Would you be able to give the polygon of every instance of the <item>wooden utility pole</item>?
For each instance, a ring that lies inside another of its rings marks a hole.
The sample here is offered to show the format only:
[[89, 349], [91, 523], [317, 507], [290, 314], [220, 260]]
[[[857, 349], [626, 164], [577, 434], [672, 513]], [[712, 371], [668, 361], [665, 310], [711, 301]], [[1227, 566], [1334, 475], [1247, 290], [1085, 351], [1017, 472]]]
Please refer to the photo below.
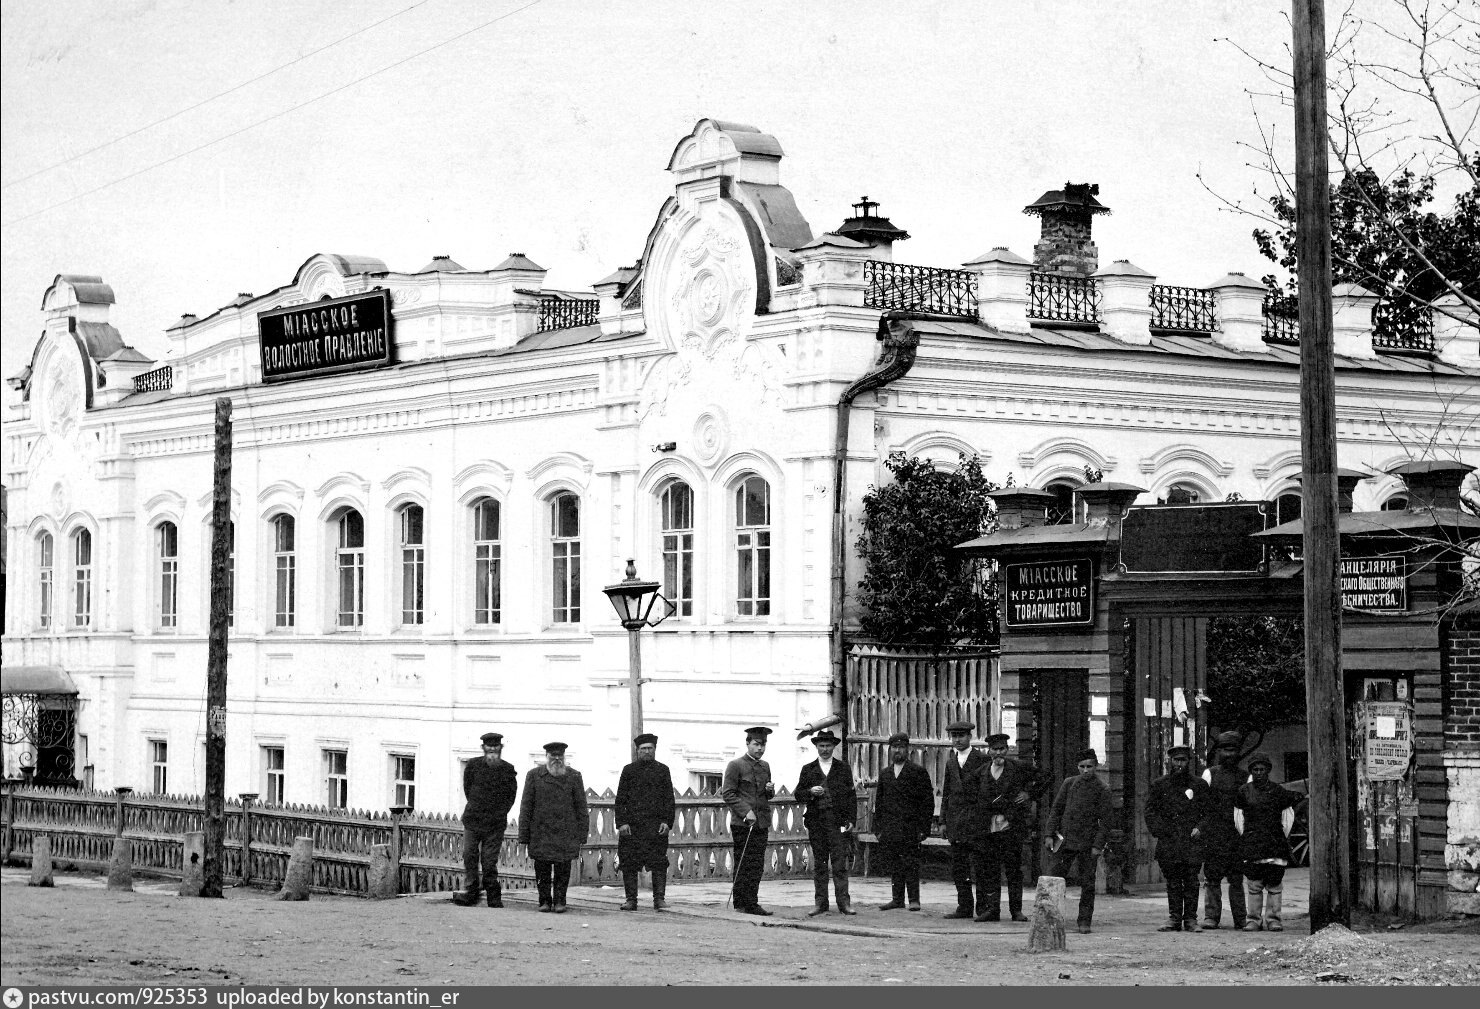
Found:
[[1329, 176], [1323, 0], [1292, 0], [1296, 166], [1296, 229], [1300, 341], [1305, 670], [1309, 761], [1310, 932], [1334, 923], [1350, 926], [1350, 858], [1346, 838], [1350, 825], [1347, 789], [1345, 705], [1341, 659], [1341, 617], [1336, 449]]
[[225, 397], [215, 400], [215, 436], [208, 646], [203, 881], [201, 897], [223, 897], [225, 817], [224, 812], [226, 728], [227, 640], [232, 591], [230, 495], [232, 451], [232, 401]]

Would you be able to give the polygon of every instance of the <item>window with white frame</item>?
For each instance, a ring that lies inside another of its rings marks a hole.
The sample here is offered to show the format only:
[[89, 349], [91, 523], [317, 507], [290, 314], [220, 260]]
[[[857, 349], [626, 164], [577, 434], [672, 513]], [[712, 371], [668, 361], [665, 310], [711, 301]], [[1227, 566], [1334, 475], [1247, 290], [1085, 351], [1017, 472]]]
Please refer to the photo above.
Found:
[[152, 738], [148, 740], [148, 753], [150, 765], [152, 791], [156, 794], [168, 794], [168, 743], [166, 739]]
[[338, 515], [336, 523], [337, 540], [336, 557], [337, 610], [336, 623], [341, 628], [362, 627], [364, 618], [364, 592], [365, 570], [363, 517], [355, 509], [345, 508]]
[[1045, 525], [1076, 524], [1079, 520], [1079, 507], [1077, 495], [1078, 485], [1069, 481], [1059, 481], [1046, 485], [1045, 490], [1053, 495], [1055, 500], [1045, 508]]
[[399, 541], [401, 572], [401, 625], [421, 625], [424, 621], [425, 551], [424, 522], [424, 510], [420, 505], [408, 504], [399, 510]]
[[47, 628], [52, 625], [54, 581], [54, 540], [50, 533], [44, 532], [37, 538], [38, 568], [38, 586], [39, 598], [38, 623], [40, 628]]
[[76, 530], [72, 536], [74, 569], [73, 586], [73, 626], [80, 628], [90, 627], [92, 620], [92, 584], [93, 580], [92, 561], [92, 537], [90, 531], [84, 528]]
[[262, 798], [265, 803], [273, 805], [283, 805], [285, 801], [285, 748], [281, 746], [261, 746], [262, 770]]
[[735, 504], [737, 579], [736, 611], [739, 616], [769, 616], [771, 601], [771, 537], [770, 486], [762, 477], [752, 475], [743, 480], [736, 490]]
[[472, 505], [474, 572], [474, 623], [482, 626], [501, 623], [501, 507], [496, 500], [484, 496]]
[[662, 567], [662, 594], [676, 607], [675, 614], [680, 617], [692, 616], [694, 596], [694, 497], [692, 489], [684, 482], [675, 480], [665, 486], [660, 499]]
[[691, 788], [696, 795], [719, 795], [722, 785], [723, 774], [715, 772], [703, 772], [695, 771], [690, 773]]
[[1409, 498], [1404, 494], [1400, 493], [1386, 499], [1380, 506], [1380, 510], [1387, 511], [1406, 511], [1409, 506]]
[[296, 523], [294, 517], [287, 515], [278, 515], [272, 521], [274, 572], [274, 626], [280, 628], [290, 628], [295, 625], [296, 613], [296, 560], [295, 543]]
[[348, 781], [347, 768], [347, 750], [326, 749], [321, 752], [324, 772], [325, 802], [328, 807], [338, 809], [347, 808]]
[[157, 624], [160, 628], [176, 628], [178, 624], [179, 543], [177, 526], [172, 522], [167, 521], [159, 524], [155, 534], [155, 549], [158, 581]]
[[1298, 492], [1287, 491], [1278, 495], [1275, 502], [1275, 525], [1282, 524], [1293, 521], [1301, 517], [1302, 513], [1302, 497]]
[[577, 623], [581, 620], [580, 605], [580, 499], [571, 493], [560, 493], [550, 501], [551, 558], [552, 569], [552, 623]]
[[416, 759], [414, 755], [404, 754], [391, 754], [392, 790], [392, 805], [414, 808], [416, 791]]

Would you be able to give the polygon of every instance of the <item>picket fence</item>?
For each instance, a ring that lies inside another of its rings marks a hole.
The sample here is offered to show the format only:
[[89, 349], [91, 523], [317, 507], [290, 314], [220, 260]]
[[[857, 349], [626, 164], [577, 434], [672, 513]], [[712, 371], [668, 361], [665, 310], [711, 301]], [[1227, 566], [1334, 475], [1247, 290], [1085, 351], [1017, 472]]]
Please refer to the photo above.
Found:
[[[367, 894], [371, 846], [386, 844], [399, 867], [399, 891], [405, 893], [452, 891], [462, 886], [462, 825], [455, 814], [428, 814], [398, 809], [386, 812], [344, 810], [293, 804], [275, 806], [231, 800], [225, 804], [224, 879], [262, 886], [281, 885], [295, 837], [314, 838], [313, 890], [330, 893]], [[203, 830], [204, 800], [197, 796], [144, 795], [8, 784], [5, 792], [3, 860], [29, 863], [34, 837], [48, 835], [55, 864], [97, 869], [108, 866], [116, 836], [132, 838], [135, 869], [166, 876], [181, 876], [185, 833]], [[677, 814], [670, 841], [670, 881], [730, 879], [734, 865], [727, 809], [719, 797], [688, 792], [676, 796]], [[784, 787], [772, 801], [772, 824], [766, 856], [766, 876], [772, 878], [811, 877], [811, 858], [800, 806]], [[617, 831], [613, 821], [614, 793], [588, 790], [590, 837], [572, 868], [572, 883], [609, 883], [621, 880], [616, 865]], [[511, 818], [502, 846], [499, 875], [507, 888], [531, 887], [534, 880], [533, 861], [517, 839], [517, 822]], [[861, 790], [859, 826], [866, 827], [867, 801]]]

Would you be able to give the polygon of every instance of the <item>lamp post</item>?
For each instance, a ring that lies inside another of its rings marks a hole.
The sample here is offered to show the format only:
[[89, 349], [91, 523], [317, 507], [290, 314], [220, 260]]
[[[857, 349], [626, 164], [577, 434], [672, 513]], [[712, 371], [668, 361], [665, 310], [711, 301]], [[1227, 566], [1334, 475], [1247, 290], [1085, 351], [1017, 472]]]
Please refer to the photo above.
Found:
[[[672, 614], [674, 606], [659, 593], [660, 583], [638, 579], [634, 560], [628, 558], [623, 582], [607, 586], [603, 590], [611, 601], [619, 619], [629, 636], [629, 680], [631, 727], [631, 737], [635, 738], [643, 732], [643, 721], [640, 632], [644, 626], [655, 626]], [[662, 600], [663, 610], [655, 620], [650, 617], [656, 603]]]

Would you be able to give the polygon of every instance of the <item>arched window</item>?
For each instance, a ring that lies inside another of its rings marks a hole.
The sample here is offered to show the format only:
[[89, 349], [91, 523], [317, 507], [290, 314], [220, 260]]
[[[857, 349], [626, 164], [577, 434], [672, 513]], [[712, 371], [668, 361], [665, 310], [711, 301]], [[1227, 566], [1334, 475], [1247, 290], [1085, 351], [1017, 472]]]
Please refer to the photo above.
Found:
[[158, 615], [157, 625], [161, 628], [176, 628], [178, 624], [178, 602], [179, 556], [178, 530], [174, 522], [164, 521], [157, 526], [155, 539], [158, 586], [157, 611]]
[[576, 623], [580, 621], [580, 500], [572, 493], [560, 493], [550, 501], [551, 558], [552, 584], [552, 623]]
[[52, 625], [54, 580], [54, 540], [50, 533], [44, 532], [37, 538], [39, 593], [39, 626], [46, 629]]
[[1301, 517], [1302, 511], [1302, 498], [1298, 492], [1288, 491], [1277, 496], [1275, 503], [1275, 509], [1274, 524], [1278, 525], [1293, 521]]
[[274, 627], [293, 628], [296, 618], [296, 549], [295, 545], [296, 523], [291, 515], [279, 515], [272, 520], [274, 571]]
[[337, 541], [335, 560], [337, 591], [337, 625], [343, 629], [363, 626], [365, 569], [364, 546], [364, 525], [362, 515], [352, 507], [339, 511], [336, 523]]
[[74, 565], [73, 594], [74, 601], [73, 626], [79, 628], [90, 627], [92, 619], [92, 537], [90, 531], [84, 528], [75, 531], [72, 536]]
[[1407, 496], [1400, 493], [1389, 498], [1381, 504], [1380, 509], [1384, 511], [1406, 511], [1409, 506], [1409, 500]]
[[472, 507], [474, 570], [474, 623], [481, 625], [500, 624], [501, 617], [501, 509], [498, 501], [485, 497], [477, 500]]
[[683, 481], [673, 481], [664, 488], [660, 499], [662, 552], [662, 594], [676, 606], [676, 615], [683, 617], [692, 616], [694, 593], [694, 496], [691, 488]]
[[771, 600], [771, 520], [769, 483], [759, 476], [748, 476], [736, 489], [735, 505], [737, 576], [736, 613], [741, 616], [765, 616], [770, 614]]
[[1046, 509], [1046, 525], [1073, 524], [1077, 522], [1077, 485], [1068, 481], [1057, 481], [1048, 484], [1044, 490], [1053, 494], [1056, 500]]
[[1195, 486], [1185, 483], [1175, 483], [1167, 490], [1165, 498], [1157, 503], [1172, 505], [1186, 505], [1199, 503], [1201, 496], [1201, 491]]
[[420, 505], [408, 504], [400, 509], [399, 516], [400, 561], [401, 567], [401, 625], [422, 625], [424, 620], [425, 554], [424, 521], [424, 510]]

